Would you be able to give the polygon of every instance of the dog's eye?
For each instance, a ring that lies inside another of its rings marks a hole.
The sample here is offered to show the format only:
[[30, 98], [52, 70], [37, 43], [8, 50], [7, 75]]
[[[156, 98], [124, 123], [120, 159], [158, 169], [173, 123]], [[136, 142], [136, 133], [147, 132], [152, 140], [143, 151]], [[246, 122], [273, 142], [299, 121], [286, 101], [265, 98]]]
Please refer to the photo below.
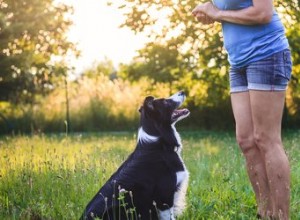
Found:
[[163, 100], [165, 101], [163, 102], [164, 106], [169, 107], [173, 106], [172, 105], [172, 104], [169, 100], [165, 99], [167, 100]]

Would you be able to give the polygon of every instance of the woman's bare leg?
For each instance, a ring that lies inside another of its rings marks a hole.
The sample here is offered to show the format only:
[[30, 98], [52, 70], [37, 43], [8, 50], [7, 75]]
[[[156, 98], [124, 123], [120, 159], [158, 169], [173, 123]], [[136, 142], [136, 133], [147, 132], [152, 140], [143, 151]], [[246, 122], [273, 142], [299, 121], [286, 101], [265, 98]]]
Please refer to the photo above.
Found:
[[270, 192], [266, 170], [265, 161], [263, 156], [260, 150], [256, 145], [254, 137], [254, 130], [252, 118], [252, 113], [250, 100], [250, 96], [249, 92], [242, 92], [238, 93], [231, 93], [231, 99], [233, 111], [236, 123], [236, 135], [237, 141], [245, 157], [246, 161], [246, 166], [249, 178], [255, 193], [257, 203], [258, 207], [258, 214], [263, 218], [272, 214], [272, 205], [270, 197]]
[[284, 220], [288, 220], [289, 216], [290, 188], [290, 171], [289, 162], [283, 147], [281, 137], [281, 126], [282, 118], [285, 96], [285, 92], [249, 91], [254, 132], [255, 143], [262, 153], [265, 164], [271, 199], [273, 206], [273, 216], [277, 219]]

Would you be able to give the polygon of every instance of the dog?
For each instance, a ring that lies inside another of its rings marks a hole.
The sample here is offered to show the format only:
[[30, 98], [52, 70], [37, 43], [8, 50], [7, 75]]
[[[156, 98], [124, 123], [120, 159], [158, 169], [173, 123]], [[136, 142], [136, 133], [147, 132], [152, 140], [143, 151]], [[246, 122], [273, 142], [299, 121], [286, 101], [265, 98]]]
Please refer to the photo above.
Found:
[[185, 195], [187, 190], [189, 174], [183, 161], [181, 155], [182, 146], [180, 137], [175, 127], [176, 122], [187, 117], [190, 113], [188, 109], [178, 109], [182, 104], [186, 97], [185, 92], [181, 91], [168, 98], [161, 98], [157, 99], [152, 96], [147, 96], [139, 110], [140, 114], [140, 126], [138, 131], [137, 146], [133, 152], [119, 168], [101, 188], [88, 204], [85, 209], [81, 219], [139, 219], [146, 220], [150, 219], [169, 220], [174, 220], [176, 216], [181, 215], [185, 207]]

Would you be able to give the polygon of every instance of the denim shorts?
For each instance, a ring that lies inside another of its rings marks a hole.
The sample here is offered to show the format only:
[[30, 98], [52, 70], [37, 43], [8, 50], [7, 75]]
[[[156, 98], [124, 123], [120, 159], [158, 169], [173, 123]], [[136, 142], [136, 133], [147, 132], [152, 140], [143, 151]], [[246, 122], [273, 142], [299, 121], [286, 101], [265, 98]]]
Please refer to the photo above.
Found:
[[244, 92], [250, 90], [275, 91], [282, 91], [286, 90], [289, 81], [291, 77], [292, 65], [291, 57], [291, 53], [289, 49], [285, 49], [266, 58], [252, 63], [244, 67], [239, 68], [235, 67], [230, 67], [229, 75], [230, 79], [230, 93], [239, 92]]

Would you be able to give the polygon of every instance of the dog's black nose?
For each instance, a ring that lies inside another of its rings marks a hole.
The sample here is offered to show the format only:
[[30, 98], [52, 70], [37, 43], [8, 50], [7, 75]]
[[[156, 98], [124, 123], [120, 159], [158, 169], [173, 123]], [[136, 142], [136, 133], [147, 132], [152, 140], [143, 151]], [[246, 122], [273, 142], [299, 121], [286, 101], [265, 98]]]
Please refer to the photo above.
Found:
[[179, 96], [185, 96], [185, 92], [184, 91], [180, 91], [179, 94]]

